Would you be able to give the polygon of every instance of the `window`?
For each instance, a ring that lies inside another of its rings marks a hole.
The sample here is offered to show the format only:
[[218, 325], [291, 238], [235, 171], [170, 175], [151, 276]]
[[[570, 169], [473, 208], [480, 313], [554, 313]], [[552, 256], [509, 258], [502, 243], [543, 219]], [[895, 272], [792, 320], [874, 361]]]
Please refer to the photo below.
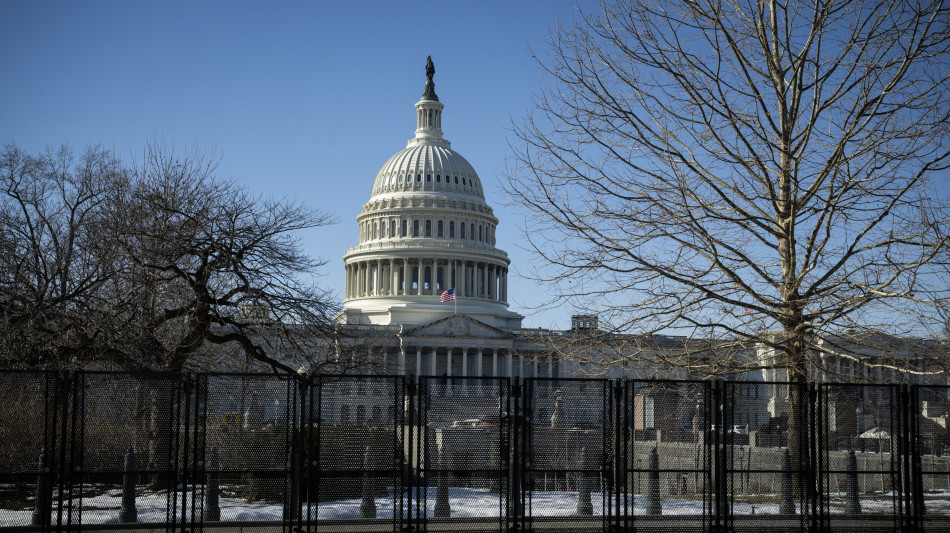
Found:
[[478, 231], [478, 239], [479, 241], [483, 241], [483, 227], [480, 225], [479, 224]]
[[470, 224], [469, 228], [469, 236], [470, 240], [475, 240], [475, 226], [474, 224]]
[[436, 177], [436, 181], [439, 183], [441, 183], [441, 175], [437, 174]]
[[465, 222], [461, 222], [460, 225], [460, 239], [464, 239], [465, 237], [466, 230], [466, 226]]
[[459, 184], [459, 180], [458, 176], [455, 176], [454, 179], [455, 184]]
[[413, 223], [413, 237], [419, 237], [420, 235], [420, 225], [419, 220], [414, 220]]
[[437, 226], [437, 236], [439, 237], [443, 237], [443, 221], [439, 220]]
[[390, 237], [396, 237], [396, 224], [395, 219], [391, 219], [390, 222]]
[[378, 232], [379, 228], [378, 223], [374, 222], [373, 227], [373, 233], [372, 237], [374, 240], [378, 238]]
[[425, 236], [427, 237], [431, 237], [432, 235], [432, 227], [431, 220], [426, 220], [425, 223]]
[[449, 238], [455, 238], [455, 222], [450, 220], [449, 225]]
[[427, 174], [426, 177], [426, 181], [427, 183], [432, 181], [431, 174]]
[[421, 182], [421, 174], [417, 174], [416, 177], [416, 182]]
[[401, 236], [406, 238], [407, 234], [408, 220], [403, 220], [402, 223]]

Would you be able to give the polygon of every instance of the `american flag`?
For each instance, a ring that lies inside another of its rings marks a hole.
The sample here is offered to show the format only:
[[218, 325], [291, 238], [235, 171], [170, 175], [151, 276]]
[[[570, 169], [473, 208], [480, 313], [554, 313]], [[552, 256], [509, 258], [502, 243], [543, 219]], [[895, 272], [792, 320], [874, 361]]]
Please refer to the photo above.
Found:
[[443, 292], [440, 297], [440, 303], [446, 303], [444, 302], [455, 300], [454, 289], [450, 289]]

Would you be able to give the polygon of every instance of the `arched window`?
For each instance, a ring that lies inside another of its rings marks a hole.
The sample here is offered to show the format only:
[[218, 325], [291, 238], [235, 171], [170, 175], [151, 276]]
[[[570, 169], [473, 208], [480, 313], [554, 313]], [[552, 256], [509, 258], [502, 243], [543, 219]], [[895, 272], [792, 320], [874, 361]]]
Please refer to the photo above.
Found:
[[425, 236], [427, 237], [431, 237], [432, 235], [432, 227], [431, 220], [426, 220], [425, 223]]
[[419, 237], [420, 233], [420, 227], [419, 220], [414, 220], [413, 223], [413, 237]]
[[431, 286], [431, 280], [432, 276], [431, 267], [427, 266], [424, 269], [424, 279], [423, 290], [429, 290]]
[[373, 233], [372, 237], [374, 240], [378, 238], [378, 229], [379, 231], [378, 223], [374, 222], [373, 227]]
[[458, 176], [455, 176], [454, 178], [455, 184], [459, 184], [459, 180]]
[[437, 224], [437, 237], [443, 237], [443, 221], [439, 220]]
[[431, 174], [427, 174], [426, 177], [426, 183], [431, 182]]
[[465, 222], [461, 222], [460, 225], [460, 238], [463, 239], [465, 238], [466, 230], [466, 226]]
[[439, 183], [441, 183], [441, 175], [437, 174], [436, 177], [436, 181]]
[[483, 226], [481, 225], [479, 225], [478, 230], [478, 239], [481, 243], [483, 240]]
[[416, 182], [421, 182], [421, 174], [417, 174], [416, 177]]
[[401, 235], [402, 237], [406, 237], [407, 235], [408, 221], [403, 219], [402, 224]]
[[470, 224], [469, 235], [470, 240], [475, 240], [475, 227], [474, 223]]
[[455, 222], [450, 220], [449, 225], [449, 238], [455, 238]]

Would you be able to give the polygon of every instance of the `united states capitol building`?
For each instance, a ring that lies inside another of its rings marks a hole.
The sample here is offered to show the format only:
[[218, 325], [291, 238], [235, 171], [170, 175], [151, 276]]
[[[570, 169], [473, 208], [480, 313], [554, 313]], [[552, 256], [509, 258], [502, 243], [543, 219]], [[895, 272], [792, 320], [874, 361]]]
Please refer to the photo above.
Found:
[[482, 181], [470, 163], [450, 145], [443, 132], [443, 105], [436, 93], [433, 79], [434, 67], [429, 60], [424, 94], [415, 105], [415, 133], [404, 149], [389, 157], [376, 176], [370, 191], [370, 197], [357, 218], [359, 243], [345, 252], [346, 283], [343, 309], [336, 321], [359, 331], [359, 336], [371, 338], [385, 373], [424, 376], [495, 376], [558, 377], [564, 370], [554, 356], [541, 354], [537, 333], [522, 329], [523, 316], [509, 309], [508, 296], [509, 259], [506, 252], [496, 247], [496, 232], [500, 221], [486, 201]]
[[[596, 315], [574, 315], [568, 331], [523, 327], [523, 316], [508, 307], [509, 256], [495, 245], [499, 221], [485, 197], [482, 181], [470, 163], [453, 149], [443, 130], [444, 105], [437, 96], [433, 79], [435, 69], [430, 58], [426, 69], [427, 79], [422, 96], [415, 104], [415, 132], [405, 148], [391, 156], [382, 166], [373, 181], [368, 199], [357, 218], [359, 242], [344, 255], [346, 274], [343, 308], [335, 320], [363, 353], [366, 373], [406, 376], [544, 378], [590, 377], [592, 371], [573, 341], [599, 329]], [[753, 429], [787, 410], [788, 389], [774, 384], [785, 379], [783, 370], [768, 367], [774, 354], [761, 347], [749, 346], [745, 356], [763, 363], [760, 370], [733, 377], [761, 385], [742, 389], [749, 397], [741, 417], [746, 426]], [[621, 356], [622, 363], [603, 365], [593, 371], [600, 377], [647, 379], [659, 377], [698, 378], [684, 369], [677, 374], [638, 363], [635, 356]], [[645, 340], [650, 350], [681, 350], [686, 338], [655, 335]], [[814, 376], [815, 381], [847, 380], [848, 369], [841, 370], [841, 361], [822, 356], [821, 364], [833, 372]], [[897, 382], [902, 377], [870, 375], [857, 366], [850, 371], [856, 381]], [[673, 407], [678, 424], [687, 424], [696, 408], [691, 402]], [[370, 413], [372, 399], [365, 405], [341, 406], [341, 413]], [[574, 345], [575, 351], [565, 358], [563, 345]], [[601, 356], [592, 350], [591, 360]]]

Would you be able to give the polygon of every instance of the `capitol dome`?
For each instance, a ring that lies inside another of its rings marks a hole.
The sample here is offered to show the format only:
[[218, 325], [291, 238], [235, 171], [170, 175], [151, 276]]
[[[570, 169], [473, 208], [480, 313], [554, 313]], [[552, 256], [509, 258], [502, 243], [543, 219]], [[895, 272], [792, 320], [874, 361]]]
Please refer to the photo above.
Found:
[[[347, 271], [344, 307], [341, 319], [348, 323], [387, 325], [421, 325], [455, 313], [465, 315], [496, 327], [519, 328], [522, 316], [508, 311], [507, 296], [508, 255], [494, 246], [498, 220], [485, 200], [482, 184], [474, 168], [463, 156], [451, 149], [451, 143], [442, 136], [442, 105], [436, 95], [433, 81], [434, 67], [430, 60], [427, 66], [427, 80], [423, 96], [416, 104], [416, 131], [405, 148], [389, 158], [376, 175], [369, 198], [358, 217], [358, 245], [349, 249], [344, 257]], [[447, 290], [457, 298], [453, 301], [442, 297]]]

